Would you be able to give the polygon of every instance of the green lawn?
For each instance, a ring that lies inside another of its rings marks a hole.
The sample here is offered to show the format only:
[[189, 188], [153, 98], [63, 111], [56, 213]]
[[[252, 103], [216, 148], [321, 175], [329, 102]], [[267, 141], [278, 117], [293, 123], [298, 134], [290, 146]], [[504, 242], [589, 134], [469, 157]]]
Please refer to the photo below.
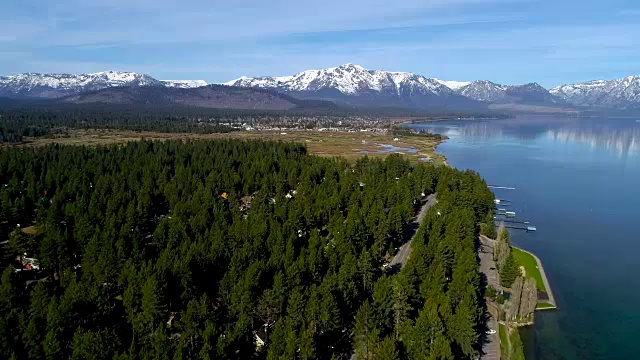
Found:
[[513, 329], [510, 333], [510, 344], [512, 348], [509, 352], [509, 358], [513, 360], [525, 360], [524, 350], [524, 346], [521, 339], [518, 329]]
[[548, 303], [539, 303], [538, 305], [537, 303], [536, 309], [552, 309], [556, 307], [552, 304]]
[[512, 247], [512, 251], [519, 265], [523, 266], [526, 272], [526, 277], [533, 277], [536, 281], [537, 288], [542, 291], [546, 292], [546, 288], [542, 279], [541, 274], [537, 266], [537, 263], [535, 259], [532, 255], [521, 250], [515, 247]]
[[499, 332], [500, 342], [501, 348], [506, 348], [508, 344], [507, 339], [507, 330], [505, 325], [503, 324], [499, 324]]

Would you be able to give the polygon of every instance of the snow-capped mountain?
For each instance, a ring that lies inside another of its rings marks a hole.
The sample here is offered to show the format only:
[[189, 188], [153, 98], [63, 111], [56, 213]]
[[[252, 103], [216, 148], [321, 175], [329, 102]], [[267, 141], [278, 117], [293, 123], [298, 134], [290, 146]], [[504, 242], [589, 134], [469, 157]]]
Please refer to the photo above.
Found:
[[544, 105], [560, 105], [565, 104], [563, 100], [555, 96], [537, 83], [532, 83], [521, 85], [507, 85], [497, 84], [487, 80], [478, 80], [460, 88], [459, 91], [463, 96], [482, 102], [499, 103], [514, 103]]
[[640, 107], [640, 75], [636, 75], [614, 80], [598, 80], [582, 83], [558, 86], [550, 90], [551, 93], [559, 97], [576, 106], [592, 106], [610, 108], [636, 108]]
[[452, 106], [471, 107], [478, 107], [476, 103], [461, 96], [438, 80], [407, 72], [393, 72], [378, 70], [368, 70], [358, 65], [346, 64], [341, 66], [318, 70], [307, 70], [292, 76], [274, 77], [261, 77], [255, 78], [243, 77], [224, 84], [231, 86], [269, 88], [303, 97], [312, 97], [330, 99], [360, 105], [426, 107], [448, 107]]
[[49, 74], [27, 73], [9, 76], [0, 76], [0, 97], [56, 98], [91, 91], [114, 87], [162, 86], [187, 89], [200, 87], [209, 85], [203, 80], [157, 80], [149, 75], [130, 72], [107, 71], [103, 72], [80, 74]]
[[309, 70], [301, 72], [293, 76], [249, 78], [245, 77], [226, 83], [226, 85], [235, 86], [271, 88], [277, 88], [288, 91], [317, 91], [325, 89], [334, 89], [348, 95], [356, 95], [360, 93], [373, 91], [382, 93], [389, 92], [394, 92], [398, 94], [402, 93], [402, 86], [407, 84], [418, 85], [426, 91], [436, 94], [443, 93], [451, 93], [450, 89], [434, 79], [428, 79], [422, 76], [403, 72], [390, 72], [378, 70], [368, 70], [358, 65], [346, 64], [341, 66], [319, 70]]
[[163, 85], [159, 81], [147, 75], [130, 72], [124, 72], [109, 71], [84, 74], [49, 74], [27, 73], [9, 76], [0, 76], [0, 96], [11, 97], [31, 97], [56, 98], [81, 92], [98, 90], [110, 87], [125, 86], [152, 86]]
[[462, 81], [448, 81], [435, 78], [433, 79], [453, 90], [458, 90], [470, 84], [472, 82]]
[[160, 80], [160, 81], [163, 85], [167, 87], [180, 88], [186, 89], [187, 88], [195, 88], [209, 85], [206, 81], [202, 80]]
[[506, 95], [507, 86], [497, 84], [487, 80], [477, 80], [479, 81], [474, 81], [467, 85], [459, 89], [460, 94], [478, 101], [489, 102], [493, 102], [502, 100]]
[[291, 80], [294, 76], [270, 77], [262, 77], [254, 78], [243, 76], [241, 78], [224, 83], [222, 85], [241, 87], [271, 88], [277, 88], [284, 87], [287, 81]]

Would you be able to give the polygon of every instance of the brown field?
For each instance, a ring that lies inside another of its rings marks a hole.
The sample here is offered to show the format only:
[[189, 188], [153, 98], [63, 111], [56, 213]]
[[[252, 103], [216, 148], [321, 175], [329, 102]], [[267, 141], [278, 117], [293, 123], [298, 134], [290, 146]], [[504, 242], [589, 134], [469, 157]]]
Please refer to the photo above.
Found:
[[36, 235], [38, 232], [39, 231], [37, 227], [35, 226], [31, 226], [23, 228], [21, 230], [24, 234], [31, 235]]
[[[156, 140], [171, 139], [213, 139], [226, 138], [257, 139], [298, 142], [304, 144], [311, 153], [322, 156], [342, 156], [351, 160], [367, 155], [371, 157], [383, 157], [393, 153], [399, 153], [412, 160], [429, 157], [433, 159], [436, 164], [444, 164], [444, 156], [434, 153], [439, 141], [431, 138], [416, 136], [400, 136], [395, 141], [393, 136], [377, 134], [366, 132], [327, 132], [298, 130], [282, 132], [276, 131], [241, 131], [223, 134], [171, 133], [125, 131], [111, 130], [90, 130], [69, 130], [68, 134], [27, 139], [21, 146], [41, 146], [53, 143], [79, 145], [98, 145], [124, 143], [132, 141], [138, 141], [143, 138]], [[411, 150], [384, 152], [383, 144]]]

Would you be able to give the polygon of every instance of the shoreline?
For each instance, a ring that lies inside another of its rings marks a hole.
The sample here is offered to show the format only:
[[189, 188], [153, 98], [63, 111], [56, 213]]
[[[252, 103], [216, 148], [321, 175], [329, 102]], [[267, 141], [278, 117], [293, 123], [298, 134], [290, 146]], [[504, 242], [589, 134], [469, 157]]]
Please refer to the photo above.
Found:
[[[554, 297], [552, 288], [545, 273], [544, 268], [540, 259], [533, 253], [516, 246], [512, 246], [532, 256], [536, 261], [538, 269], [539, 269], [542, 280], [546, 289], [546, 292], [548, 296], [548, 301], [542, 303], [548, 303], [554, 306], [552, 307], [547, 307], [539, 309], [537, 307], [535, 311], [557, 309], [557, 304]], [[539, 301], [538, 304], [541, 304]]]
[[427, 123], [431, 123], [451, 121], [464, 121], [487, 120], [497, 120], [513, 118], [515, 116], [508, 116], [503, 118], [501, 117], [491, 116], [493, 117], [467, 117], [445, 118], [439, 118], [417, 119], [407, 119], [399, 122], [399, 124], [412, 124]]
[[[541, 260], [534, 254], [518, 247], [516, 248], [532, 256], [536, 261], [548, 298], [548, 302], [541, 302], [538, 300], [536, 307], [533, 313], [533, 317], [530, 323], [518, 325], [518, 324], [513, 328], [518, 332], [520, 327], [531, 326], [535, 326], [535, 313], [541, 311], [556, 310], [557, 306], [551, 285], [550, 284], [543, 266]], [[506, 326], [500, 320], [493, 317], [495, 316], [490, 312], [490, 319], [487, 324], [490, 324], [495, 321], [502, 332], [502, 326]], [[500, 359], [500, 355], [503, 346], [501, 336], [497, 336], [498, 348], [498, 359]], [[444, 165], [448, 167], [451, 167], [446, 156], [442, 153], [438, 153], [442, 156]], [[494, 308], [493, 304], [485, 298], [485, 302], [487, 309]], [[539, 308], [539, 304], [547, 304], [547, 303], [553, 306]], [[438, 143], [434, 149], [435, 153], [438, 147], [446, 140], [443, 140]], [[480, 235], [481, 239], [483, 237], [492, 242], [496, 240]], [[482, 271], [480, 264], [478, 264], [480, 273]], [[527, 349], [524, 345], [523, 347], [525, 354]], [[484, 354], [479, 357], [481, 359], [485, 358]]]
[[[552, 288], [548, 279], [541, 260], [533, 253], [519, 247], [511, 245], [521, 251], [530, 255], [536, 260], [538, 270], [539, 270], [548, 297], [548, 301], [544, 301], [542, 302], [538, 301], [537, 305], [544, 304], [551, 304], [552, 306], [540, 308], [536, 307], [535, 311], [553, 310], [557, 308], [557, 304], [554, 297]], [[446, 156], [439, 152], [443, 159], [444, 166], [451, 167]], [[434, 150], [434, 153], [437, 149], [444, 141], [449, 139], [442, 139], [437, 145]], [[496, 239], [491, 239], [487, 237], [484, 238], [494, 241]]]

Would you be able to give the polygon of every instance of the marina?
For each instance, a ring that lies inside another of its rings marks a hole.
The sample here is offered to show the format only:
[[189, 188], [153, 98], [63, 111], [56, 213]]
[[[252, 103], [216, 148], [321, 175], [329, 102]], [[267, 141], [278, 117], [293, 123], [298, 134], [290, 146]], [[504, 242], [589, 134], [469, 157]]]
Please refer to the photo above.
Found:
[[[495, 212], [494, 220], [497, 225], [504, 222], [505, 227], [510, 229], [523, 230], [527, 232], [532, 232], [537, 231], [537, 227], [530, 224], [530, 222], [528, 221], [519, 220], [515, 219], [516, 213], [515, 211], [507, 211], [507, 209], [499, 206], [511, 206], [510, 200], [496, 198], [494, 199], [496, 214]], [[505, 187], [494, 185], [489, 185], [487, 186], [492, 187], [495, 189], [503, 189], [516, 190], [512, 187]]]

